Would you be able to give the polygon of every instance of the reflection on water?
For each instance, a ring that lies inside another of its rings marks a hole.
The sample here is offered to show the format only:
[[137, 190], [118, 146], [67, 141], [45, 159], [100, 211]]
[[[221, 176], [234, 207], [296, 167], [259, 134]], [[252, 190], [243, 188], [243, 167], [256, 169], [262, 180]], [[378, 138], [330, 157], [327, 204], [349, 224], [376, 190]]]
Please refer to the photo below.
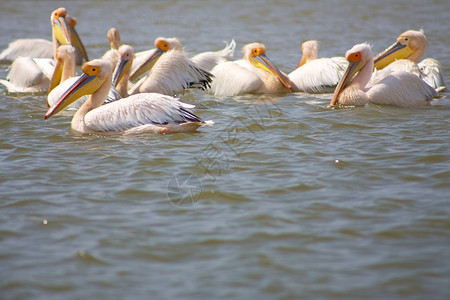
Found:
[[[80, 135], [70, 130], [71, 113], [62, 113], [45, 122], [45, 95], [11, 95], [2, 90], [0, 105], [0, 200], [0, 262], [4, 271], [0, 273], [0, 292], [3, 299], [101, 299], [134, 298], [247, 299], [444, 299], [448, 298], [450, 229], [448, 197], [450, 176], [449, 127], [450, 101], [446, 98], [435, 101], [431, 107], [404, 109], [372, 105], [362, 108], [331, 110], [326, 108], [332, 95], [291, 94], [283, 96], [264, 96], [214, 97], [197, 90], [181, 96], [182, 100], [196, 105], [196, 113], [217, 123], [192, 134], [128, 136]], [[78, 20], [77, 29], [91, 58], [99, 57], [109, 48], [105, 32], [113, 26], [120, 30], [123, 41], [140, 50], [150, 49], [157, 36], [179, 37], [189, 54], [224, 48], [224, 41], [237, 40], [236, 58], [241, 56], [239, 48], [248, 42], [261, 41], [266, 45], [269, 58], [287, 73], [299, 62], [301, 41], [314, 38], [321, 42], [320, 57], [341, 56], [354, 44], [369, 41], [377, 53], [392, 43], [398, 34], [408, 29], [424, 28], [429, 44], [426, 56], [439, 59], [448, 78], [450, 62], [443, 33], [449, 32], [447, 1], [434, 1], [424, 5], [419, 1], [231, 1], [78, 1], [64, 3], [52, 1], [4, 1], [0, 3], [0, 24], [4, 29], [0, 38], [0, 49], [17, 38], [50, 37], [49, 12], [62, 5]], [[7, 65], [0, 66], [0, 78], [6, 78]]]

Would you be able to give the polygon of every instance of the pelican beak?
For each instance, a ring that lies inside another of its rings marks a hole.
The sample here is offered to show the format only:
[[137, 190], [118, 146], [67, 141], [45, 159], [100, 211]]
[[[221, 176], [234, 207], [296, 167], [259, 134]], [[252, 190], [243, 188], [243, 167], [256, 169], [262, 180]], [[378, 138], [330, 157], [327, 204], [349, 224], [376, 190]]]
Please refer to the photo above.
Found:
[[364, 65], [360, 60], [356, 61], [349, 61], [349, 64], [341, 80], [338, 85], [337, 85], [332, 98], [330, 102], [329, 107], [331, 107], [335, 106], [338, 101], [338, 98], [343, 89], [345, 88], [354, 76], [359, 70], [361, 70]]
[[[298, 68], [302, 66], [307, 62], [307, 58], [305, 54], [303, 54], [301, 59], [298, 64], [297, 67]], [[302, 49], [303, 51], [303, 48]]]
[[89, 60], [88, 57], [86, 50], [75, 28], [75, 26], [77, 23], [75, 18], [71, 18], [71, 21], [68, 27], [69, 29], [70, 36], [70, 40], [73, 46], [79, 49], [84, 59], [87, 61]]
[[118, 64], [114, 71], [112, 84], [116, 87], [121, 79], [122, 79], [124, 72], [125, 69], [129, 62], [129, 60], [127, 60], [121, 59]]
[[70, 35], [66, 21], [65, 16], [59, 16], [53, 19], [52, 20], [52, 26], [53, 34], [61, 45], [70, 45], [71, 43]]
[[292, 90], [292, 85], [290, 79], [284, 74], [269, 60], [265, 54], [260, 54], [255, 56], [254, 56], [257, 60], [255, 63], [256, 66], [265, 70], [271, 73], [279, 79], [288, 89]]
[[51, 79], [48, 91], [48, 94], [57, 86], [60, 84], [62, 76], [63, 70], [63, 65], [60, 60], [56, 60], [56, 65]]
[[388, 65], [398, 59], [404, 59], [410, 56], [414, 51], [407, 45], [397, 42], [389, 47], [374, 58], [374, 67], [378, 70], [380, 70]]
[[151, 70], [151, 69], [157, 61], [158, 59], [165, 51], [159, 48], [155, 48], [154, 50], [150, 51], [150, 52], [144, 62], [140, 65], [131, 73], [130, 78], [131, 81], [134, 81], [144, 74]]
[[94, 93], [98, 89], [99, 85], [96, 75], [90, 75], [84, 72], [79, 78], [60, 98], [56, 104], [49, 108], [47, 112], [44, 117], [45, 120], [56, 114], [69, 105], [74, 102], [81, 97], [87, 95]]

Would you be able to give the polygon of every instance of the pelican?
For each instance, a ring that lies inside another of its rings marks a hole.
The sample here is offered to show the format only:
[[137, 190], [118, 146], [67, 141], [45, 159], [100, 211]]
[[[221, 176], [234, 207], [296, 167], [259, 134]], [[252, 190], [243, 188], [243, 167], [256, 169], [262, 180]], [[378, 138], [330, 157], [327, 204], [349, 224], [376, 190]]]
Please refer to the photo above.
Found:
[[[433, 83], [432, 87], [439, 91], [445, 89], [445, 87], [433, 85], [438, 83], [443, 84], [443, 79], [440, 83], [431, 79], [424, 79], [425, 75], [421, 71], [418, 63], [425, 53], [427, 48], [427, 41], [422, 29], [421, 31], [409, 30], [404, 32], [397, 37], [397, 42], [395, 43], [379, 54], [374, 59], [374, 67], [379, 70], [386, 68], [395, 71], [404, 71], [412, 73], [423, 79], [428, 83]], [[433, 67], [434, 71], [435, 72], [439, 73], [439, 77], [443, 78], [440, 69], [439, 63]]]
[[76, 51], [74, 47], [70, 45], [61, 45], [57, 50], [55, 54], [56, 63], [52, 77], [50, 83], [48, 90], [47, 103], [48, 107], [52, 106], [58, 101], [61, 96], [77, 79], [76, 74], [76, 62], [75, 53]]
[[[6, 49], [4, 49], [0, 55], [0, 62], [5, 63], [11, 63], [19, 57], [44, 58], [53, 58], [55, 50], [60, 44], [59, 42], [46, 40], [46, 39], [35, 38], [33, 39], [19, 39], [10, 43]], [[88, 59], [86, 51], [79, 37], [75, 28], [77, 22], [76, 18], [66, 15], [66, 20], [68, 31], [70, 33], [70, 37], [74, 45], [77, 49], [77, 64], [81, 65], [83, 57], [87, 61]]]
[[143, 93], [125, 98], [102, 106], [110, 89], [113, 72], [109, 62], [103, 59], [96, 59], [86, 63], [82, 67], [83, 75], [64, 93], [56, 104], [49, 108], [44, 118], [49, 118], [83, 95], [91, 95], [74, 115], [71, 124], [73, 130], [83, 133], [116, 133], [129, 134], [152, 133], [166, 133], [192, 131], [203, 125], [212, 125], [213, 121], [204, 121], [188, 110], [194, 106], [182, 102], [178, 99], [165, 95], [153, 93]]
[[[57, 50], [55, 56], [57, 62], [55, 68], [50, 84], [49, 91], [47, 98], [47, 105], [50, 107], [57, 103], [57, 102], [65, 91], [80, 77], [76, 75], [75, 55], [76, 51], [74, 47], [70, 45], [61, 45]], [[112, 85], [111, 89], [104, 104], [118, 100], [122, 98]], [[83, 96], [68, 106], [69, 109], [76, 110], [87, 100], [88, 96]]]
[[343, 75], [348, 64], [347, 60], [343, 57], [322, 58], [318, 58], [319, 48], [319, 43], [315, 40], [310, 40], [302, 43], [302, 57], [296, 69], [290, 73], [288, 75], [292, 83], [293, 92], [322, 93], [332, 93]]
[[211, 72], [214, 76], [209, 92], [215, 95], [222, 96], [231, 96], [249, 93], [259, 94], [264, 93], [278, 94], [287, 93], [292, 91], [292, 85], [288, 76], [280, 71], [266, 56], [266, 49], [264, 45], [260, 43], [251, 43], [246, 45], [242, 49], [245, 58], [239, 60], [223, 62], [215, 66]]
[[[144, 74], [148, 73], [155, 64], [161, 55], [170, 50], [173, 50], [183, 52], [183, 48], [180, 41], [176, 38], [157, 37], [154, 43], [155, 49], [143, 51], [136, 53], [134, 62], [133, 63], [132, 72], [129, 79], [133, 82]], [[224, 49], [217, 51], [209, 51], [200, 53], [190, 58], [191, 64], [195, 64], [200, 69], [210, 72], [215, 65], [225, 61], [232, 60], [236, 43], [233, 39]], [[188, 60], [187, 56], [184, 60]]]
[[427, 105], [435, 98], [439, 98], [437, 92], [418, 77], [410, 73], [403, 71], [382, 70], [377, 72], [372, 77], [373, 67], [373, 54], [370, 45], [364, 43], [356, 45], [346, 52], [345, 58], [349, 61], [349, 65], [342, 79], [338, 85], [330, 102], [330, 107], [339, 104], [345, 106], [363, 106], [369, 103], [397, 106], [398, 107], [413, 107]]
[[[9, 72], [7, 76], [6, 80], [0, 80], [0, 83], [6, 86], [9, 92], [22, 92], [26, 93], [41, 92], [46, 92], [49, 87], [50, 81], [54, 68], [54, 63], [52, 59], [42, 58], [22, 57], [18, 57], [9, 68]], [[57, 45], [67, 45], [71, 44], [71, 37], [66, 20], [67, 11], [63, 8], [59, 8], [51, 13], [52, 32], [53, 44], [55, 48], [54, 50], [56, 53]]]

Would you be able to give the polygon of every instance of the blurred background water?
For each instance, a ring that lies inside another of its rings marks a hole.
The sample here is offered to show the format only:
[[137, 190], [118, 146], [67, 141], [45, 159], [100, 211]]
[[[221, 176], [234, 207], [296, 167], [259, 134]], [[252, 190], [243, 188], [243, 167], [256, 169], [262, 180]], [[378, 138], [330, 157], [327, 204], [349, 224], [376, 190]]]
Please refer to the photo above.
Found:
[[[63, 113], [45, 121], [46, 104], [44, 95], [13, 95], [2, 88], [0, 99], [0, 299], [438, 299], [450, 299], [450, 150], [450, 102], [447, 96], [428, 107], [405, 109], [372, 105], [362, 108], [331, 110], [326, 108], [332, 95], [289, 94], [284, 96], [248, 95], [236, 97], [214, 97], [199, 90], [180, 96], [182, 100], [196, 105], [195, 112], [204, 119], [213, 119], [216, 124], [193, 133], [164, 135], [124, 136], [80, 135], [70, 130], [71, 114]], [[352, 0], [298, 1], [201, 1], [0, 1], [0, 50], [18, 38], [51, 38], [50, 12], [63, 5], [78, 21], [77, 30], [91, 58], [100, 57], [109, 47], [105, 34], [110, 27], [118, 28], [124, 41], [139, 51], [153, 48], [154, 39], [160, 36], [178, 37], [189, 54], [222, 49], [225, 41], [236, 40], [235, 58], [241, 58], [240, 47], [257, 40], [266, 44], [268, 57], [283, 71], [290, 72], [299, 63], [301, 42], [310, 39], [320, 40], [320, 57], [341, 56], [355, 44], [368, 41], [376, 54], [393, 43], [398, 34], [409, 29], [424, 29], [429, 46], [425, 56], [439, 59], [447, 78], [450, 73], [448, 1], [356, 1]], [[8, 65], [1, 65], [0, 77], [5, 79]]]

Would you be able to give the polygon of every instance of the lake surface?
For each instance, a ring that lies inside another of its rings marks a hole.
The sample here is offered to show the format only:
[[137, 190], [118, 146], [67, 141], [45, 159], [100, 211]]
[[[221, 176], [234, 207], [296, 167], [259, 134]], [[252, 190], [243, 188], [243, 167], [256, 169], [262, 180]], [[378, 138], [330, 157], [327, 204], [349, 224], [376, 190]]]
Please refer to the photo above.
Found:
[[[81, 135], [70, 130], [71, 113], [64, 112], [44, 122], [43, 117], [47, 109], [44, 95], [12, 95], [2, 89], [0, 101], [0, 299], [390, 299], [450, 299], [450, 101], [448, 96], [427, 107], [408, 109], [371, 105], [361, 108], [332, 110], [327, 108], [331, 95], [290, 94], [282, 96], [245, 95], [237, 97], [214, 97], [199, 90], [180, 96], [183, 101], [197, 105], [195, 112], [204, 119], [217, 122], [213, 127], [202, 127], [198, 132], [166, 135], [117, 136]], [[249, 42], [260, 41], [267, 46], [267, 56], [285, 72], [293, 71], [300, 58], [300, 43], [308, 38], [321, 41], [321, 57], [341, 56], [355, 44], [368, 41], [376, 54], [394, 42], [397, 35], [406, 30], [424, 28], [429, 46], [425, 56], [440, 60], [448, 83], [450, 70], [448, 1], [349, 1], [193, 1], [0, 1], [0, 50], [17, 38], [51, 38], [49, 17], [52, 10], [63, 5], [78, 21], [77, 29], [91, 58], [99, 57], [109, 48], [105, 33], [111, 27], [118, 28], [124, 41], [139, 51], [152, 48], [155, 37], [178, 37], [189, 54], [222, 49], [225, 41], [236, 40], [235, 58], [241, 58], [240, 48]], [[1, 65], [0, 77], [5, 78], [8, 65]]]

